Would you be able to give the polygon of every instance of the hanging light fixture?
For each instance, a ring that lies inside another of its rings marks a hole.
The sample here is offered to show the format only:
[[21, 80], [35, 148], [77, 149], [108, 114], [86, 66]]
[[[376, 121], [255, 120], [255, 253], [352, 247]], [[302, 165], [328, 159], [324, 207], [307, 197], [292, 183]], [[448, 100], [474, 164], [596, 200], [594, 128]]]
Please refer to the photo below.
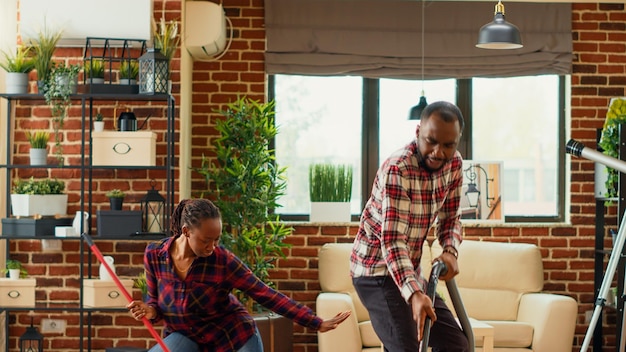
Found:
[[504, 5], [499, 0], [495, 7], [495, 13], [493, 22], [487, 24], [481, 27], [479, 31], [478, 42], [475, 47], [486, 49], [517, 49], [523, 47], [519, 30], [515, 25], [505, 21], [505, 12]]
[[421, 25], [421, 71], [422, 89], [420, 99], [417, 105], [411, 108], [409, 115], [409, 120], [420, 120], [422, 112], [428, 104], [426, 100], [424, 89], [424, 58], [425, 54], [424, 52], [425, 48], [424, 41], [424, 32], [425, 24], [424, 26], [425, 16], [425, 0], [422, 0]]

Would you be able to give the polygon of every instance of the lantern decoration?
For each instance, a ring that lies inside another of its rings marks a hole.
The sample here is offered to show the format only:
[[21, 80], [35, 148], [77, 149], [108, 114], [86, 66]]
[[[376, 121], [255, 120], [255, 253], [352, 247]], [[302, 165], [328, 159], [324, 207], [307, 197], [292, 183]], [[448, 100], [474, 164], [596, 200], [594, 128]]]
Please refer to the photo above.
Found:
[[25, 333], [20, 336], [19, 340], [20, 348], [20, 352], [44, 352], [43, 343], [43, 336], [33, 325], [32, 316], [31, 318], [31, 326], [27, 328]]
[[153, 233], [165, 233], [166, 227], [164, 223], [165, 219], [165, 208], [166, 200], [155, 188], [156, 181], [152, 179], [151, 183], [152, 189], [148, 191], [146, 195], [141, 200], [141, 206], [143, 229], [144, 232]]
[[168, 59], [161, 53], [159, 49], [149, 48], [146, 53], [138, 58], [139, 70], [139, 93], [142, 94], [152, 95], [157, 94], [164, 94], [168, 93], [168, 80], [169, 74]]

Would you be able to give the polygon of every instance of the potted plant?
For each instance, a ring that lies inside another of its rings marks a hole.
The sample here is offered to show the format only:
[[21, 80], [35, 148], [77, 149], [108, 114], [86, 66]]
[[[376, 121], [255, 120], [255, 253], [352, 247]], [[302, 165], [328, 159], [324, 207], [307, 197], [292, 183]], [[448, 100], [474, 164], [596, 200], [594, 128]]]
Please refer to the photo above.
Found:
[[84, 65], [84, 71], [85, 75], [88, 79], [88, 83], [93, 84], [104, 84], [105, 68], [105, 64], [103, 59], [89, 59]]
[[53, 31], [45, 25], [43, 30], [38, 32], [36, 38], [33, 38], [30, 43], [34, 51], [34, 65], [37, 72], [37, 86], [39, 90], [39, 93], [44, 93], [46, 89], [53, 66], [52, 58], [58, 42], [61, 39], [62, 31]]
[[159, 50], [168, 60], [170, 63], [180, 42], [180, 38], [178, 35], [178, 22], [173, 20], [167, 21], [162, 16], [158, 24], [153, 22], [153, 28], [154, 48]]
[[94, 126], [94, 132], [100, 132], [104, 131], [104, 125], [103, 116], [101, 113], [97, 113], [95, 117]]
[[[278, 216], [272, 213], [272, 209], [279, 207], [278, 199], [286, 193], [286, 168], [277, 166], [274, 150], [270, 147], [270, 143], [279, 132], [274, 122], [274, 101], [262, 103], [244, 97], [227, 105], [226, 109], [218, 112], [225, 118], [216, 120], [216, 130], [220, 133], [215, 142], [215, 159], [209, 159], [203, 156], [201, 167], [194, 169], [205, 177], [207, 184], [212, 183], [212, 198], [220, 209], [224, 226], [220, 242], [246, 264], [256, 276], [269, 285], [274, 286], [269, 277], [269, 270], [275, 267], [276, 260], [280, 257], [285, 257], [284, 249], [290, 246], [284, 242], [286, 237], [292, 234], [294, 229], [281, 222]], [[235, 292], [239, 300], [243, 302], [250, 312], [257, 312], [254, 317], [259, 323], [269, 321], [273, 324], [281, 324], [287, 327], [293, 327], [292, 322], [283, 322], [284, 317], [274, 314], [262, 313], [258, 306], [241, 292]], [[293, 335], [293, 331], [286, 328], [271, 332], [265, 331], [262, 335], [263, 340], [267, 341]]]
[[34, 69], [34, 60], [30, 57], [31, 49], [32, 48], [23, 46], [18, 46], [14, 54], [10, 54], [3, 51], [4, 61], [0, 62], [0, 66], [7, 72], [5, 84], [7, 94], [26, 94], [28, 91], [28, 73]]
[[50, 107], [52, 112], [55, 141], [55, 155], [60, 165], [63, 165], [63, 147], [61, 143], [62, 140], [60, 132], [64, 125], [65, 118], [68, 110], [71, 105], [71, 95], [76, 93], [78, 81], [78, 74], [80, 70], [80, 65], [74, 64], [68, 64], [62, 63], [60, 64], [53, 64], [51, 73], [46, 84], [46, 88], [44, 94], [46, 102]]
[[16, 280], [20, 278], [24, 278], [28, 275], [27, 271], [20, 261], [12, 259], [8, 259], [6, 262], [6, 267], [2, 271], [3, 274], [9, 274], [9, 279]]
[[352, 187], [353, 169], [351, 165], [327, 164], [314, 164], [309, 167], [309, 188], [311, 207], [310, 222], [350, 222], [350, 203], [352, 191]]
[[125, 193], [119, 189], [112, 189], [106, 193], [106, 197], [110, 198], [109, 199], [110, 205], [111, 210], [122, 210], [123, 202], [123, 201], [125, 197]]
[[[626, 99], [620, 98], [615, 98], [611, 100], [602, 131], [599, 143], [603, 153], [614, 158], [620, 158], [619, 153], [620, 139], [619, 132], [621, 124], [626, 123]], [[619, 172], [611, 168], [607, 168], [607, 178], [604, 182], [606, 187], [606, 198], [613, 198], [618, 196]]]
[[46, 216], [65, 215], [67, 212], [67, 203], [68, 195], [63, 193], [65, 187], [65, 183], [56, 179], [46, 179], [36, 180], [32, 177], [29, 179], [16, 179], [12, 188], [11, 201], [12, 212], [14, 216], [33, 216], [37, 215]]
[[[214, 160], [203, 157], [201, 167], [194, 169], [205, 177], [207, 184], [211, 182], [215, 191], [212, 195], [222, 214], [224, 224], [221, 242], [232, 251], [262, 280], [271, 285], [268, 270], [273, 268], [277, 257], [284, 257], [283, 249], [288, 246], [282, 241], [293, 232], [293, 228], [287, 226], [279, 220], [278, 216], [271, 213], [272, 209], [279, 207], [278, 200], [285, 193], [286, 187], [285, 175], [286, 169], [275, 164], [274, 150], [270, 148], [270, 143], [279, 131], [274, 124], [274, 102], [262, 103], [245, 98], [241, 98], [227, 106], [220, 114], [226, 118], [216, 120], [216, 129], [220, 134], [215, 143], [216, 156]], [[239, 298], [244, 302], [248, 301], [244, 295], [239, 294]], [[250, 300], [247, 308], [253, 307]]]
[[142, 271], [137, 277], [134, 281], [134, 287], [139, 289], [142, 295], [142, 298], [145, 302], [147, 299], [148, 289], [146, 281], [146, 276], [145, 271]]
[[30, 157], [30, 165], [47, 165], [47, 145], [50, 137], [50, 133], [46, 131], [40, 130], [38, 131], [26, 131], [25, 135], [30, 145], [29, 155]]
[[120, 65], [119, 74], [120, 84], [125, 85], [132, 85], [137, 84], [138, 68], [138, 63], [133, 60], [123, 60]]

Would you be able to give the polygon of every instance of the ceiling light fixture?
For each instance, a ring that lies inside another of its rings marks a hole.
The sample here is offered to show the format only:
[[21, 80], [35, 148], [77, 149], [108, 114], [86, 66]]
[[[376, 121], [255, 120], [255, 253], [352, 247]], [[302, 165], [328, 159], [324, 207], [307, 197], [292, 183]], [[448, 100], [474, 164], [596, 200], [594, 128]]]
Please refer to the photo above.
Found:
[[516, 26], [505, 20], [505, 12], [504, 5], [499, 0], [495, 7], [495, 13], [493, 22], [487, 24], [481, 27], [479, 31], [478, 42], [475, 47], [486, 49], [517, 49], [523, 47], [519, 30]]
[[425, 0], [422, 0], [421, 23], [421, 73], [422, 87], [421, 96], [419, 102], [416, 106], [412, 107], [409, 114], [409, 120], [420, 120], [422, 112], [428, 104], [426, 100], [424, 89], [424, 58], [425, 54], [424, 52], [425, 48], [424, 41], [425, 6]]

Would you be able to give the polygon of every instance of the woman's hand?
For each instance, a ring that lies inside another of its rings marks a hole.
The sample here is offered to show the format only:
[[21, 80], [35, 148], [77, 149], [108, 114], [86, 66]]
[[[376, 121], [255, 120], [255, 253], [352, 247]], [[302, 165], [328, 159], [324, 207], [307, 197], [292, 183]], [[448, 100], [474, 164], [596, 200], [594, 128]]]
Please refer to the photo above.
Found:
[[139, 321], [144, 318], [151, 319], [155, 318], [156, 313], [153, 307], [148, 306], [147, 304], [142, 301], [137, 300], [130, 303], [126, 306], [133, 317], [135, 319]]
[[318, 331], [321, 332], [326, 332], [334, 329], [351, 315], [351, 311], [345, 311], [337, 314], [337, 315], [330, 319], [324, 320], [321, 325]]

